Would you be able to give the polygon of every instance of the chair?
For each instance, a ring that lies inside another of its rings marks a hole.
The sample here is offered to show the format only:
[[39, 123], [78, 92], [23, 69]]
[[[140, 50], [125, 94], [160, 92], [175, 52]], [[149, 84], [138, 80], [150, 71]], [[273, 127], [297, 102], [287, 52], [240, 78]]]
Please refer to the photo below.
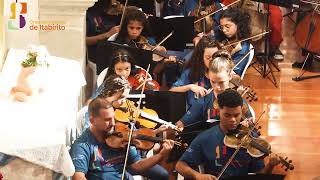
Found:
[[[103, 82], [106, 75], [108, 71], [108, 67], [106, 68], [98, 75], [97, 80], [97, 87], [99, 87]], [[143, 70], [146, 71], [145, 69], [137, 65], [135, 65], [135, 68], [138, 68]], [[148, 79], [151, 80], [152, 80], [152, 77], [148, 71]]]
[[86, 114], [88, 111], [88, 105], [87, 105], [83, 107], [77, 112], [76, 123], [76, 137], [79, 137], [82, 133], [84, 130], [86, 115]]
[[244, 77], [244, 76], [246, 72], [246, 71], [250, 65], [252, 61], [254, 56], [254, 51], [253, 46], [251, 43], [249, 47], [250, 50], [249, 59], [240, 77], [242, 81]]

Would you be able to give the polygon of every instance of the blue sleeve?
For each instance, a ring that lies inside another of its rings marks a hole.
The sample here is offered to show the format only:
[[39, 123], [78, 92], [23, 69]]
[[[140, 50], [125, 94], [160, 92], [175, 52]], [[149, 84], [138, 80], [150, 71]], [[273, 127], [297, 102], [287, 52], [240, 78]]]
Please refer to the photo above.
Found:
[[206, 111], [210, 108], [210, 102], [212, 105], [213, 101], [213, 93], [211, 93], [206, 96], [198, 99], [198, 100], [193, 101], [189, 109], [188, 110], [181, 119], [181, 120], [185, 126], [201, 121], [207, 120], [205, 116], [206, 115]]
[[187, 69], [183, 71], [180, 77], [172, 86], [173, 87], [177, 87], [186, 85], [191, 84], [191, 80], [190, 82], [189, 77], [190, 69]]
[[87, 147], [85, 143], [74, 143], [71, 148], [70, 153], [70, 155], [72, 159], [73, 163], [75, 167], [75, 172], [83, 172], [85, 175], [88, 171], [90, 158], [90, 151], [88, 147]]
[[95, 31], [94, 27], [95, 29], [95, 25], [93, 21], [93, 17], [90, 12], [87, 12], [86, 17], [86, 36], [89, 37], [94, 36], [96, 35]]
[[192, 142], [191, 144], [181, 157], [180, 160], [185, 162], [189, 165], [192, 166], [196, 166], [202, 164], [205, 160], [205, 158], [203, 154], [202, 149], [201, 142], [202, 144], [202, 138], [201, 134], [195, 138]]
[[139, 154], [136, 149], [136, 147], [132, 146], [130, 146], [130, 153], [128, 161], [129, 164], [132, 164], [140, 160], [141, 160], [141, 156]]
[[193, 101], [193, 102], [188, 110], [181, 119], [182, 123], [183, 121], [184, 126], [186, 126], [190, 125], [199, 121], [201, 121], [202, 117], [203, 107], [204, 109], [204, 104], [198, 103], [200, 102]]
[[[249, 51], [249, 44], [248, 42], [244, 42], [240, 45], [242, 45], [242, 49], [238, 52], [236, 52], [236, 53], [232, 55], [232, 57], [234, 64], [237, 64], [239, 60], [240, 61]], [[241, 76], [241, 74], [242, 74], [247, 63], [249, 59], [249, 54], [239, 65], [235, 67], [234, 72], [239, 75]]]
[[252, 159], [249, 165], [248, 170], [249, 173], [256, 173], [263, 169], [265, 167], [264, 162], [262, 159], [256, 158], [252, 158]]

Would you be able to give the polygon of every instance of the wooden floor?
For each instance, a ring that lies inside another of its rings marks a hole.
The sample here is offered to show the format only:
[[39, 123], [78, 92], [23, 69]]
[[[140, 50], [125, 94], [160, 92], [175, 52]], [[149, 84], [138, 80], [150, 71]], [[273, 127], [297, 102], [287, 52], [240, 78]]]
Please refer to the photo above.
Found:
[[[274, 170], [275, 173], [287, 174], [286, 180], [303, 180], [320, 179], [320, 90], [320, 78], [307, 80], [296, 82], [291, 78], [299, 74], [299, 69], [292, 69], [290, 64], [300, 57], [300, 51], [296, 45], [292, 34], [294, 27], [292, 22], [288, 18], [284, 18], [283, 29], [284, 41], [281, 45], [281, 49], [285, 56], [285, 60], [281, 62], [277, 63], [282, 71], [274, 73], [279, 85], [278, 89], [273, 85], [269, 79], [261, 77], [259, 73], [251, 67], [247, 72], [245, 79], [245, 83], [253, 87], [256, 91], [259, 97], [257, 102], [251, 103], [256, 113], [257, 118], [263, 111], [267, 111], [262, 117], [260, 121], [262, 126], [262, 135], [267, 137], [272, 146], [272, 150], [284, 156], [288, 156], [292, 160], [295, 167], [293, 171], [287, 173], [279, 167]], [[317, 73], [306, 72], [306, 75], [313, 75]]]

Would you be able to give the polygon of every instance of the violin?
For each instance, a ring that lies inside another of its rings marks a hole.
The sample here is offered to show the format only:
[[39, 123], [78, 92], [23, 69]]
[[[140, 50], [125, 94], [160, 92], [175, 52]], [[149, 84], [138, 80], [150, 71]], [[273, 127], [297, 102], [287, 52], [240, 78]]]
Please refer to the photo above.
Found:
[[[265, 140], [259, 137], [254, 137], [251, 132], [253, 131], [251, 129], [240, 124], [237, 129], [230, 132], [224, 137], [224, 144], [229, 147], [232, 148], [237, 148], [240, 146], [243, 148], [247, 149], [247, 152], [253, 157], [257, 158], [268, 155], [272, 153], [271, 149], [271, 145]], [[288, 160], [288, 157], [284, 158], [280, 156], [279, 155], [280, 161], [280, 162], [283, 166], [281, 167], [285, 166], [285, 170], [293, 170], [294, 168], [293, 163], [292, 165], [292, 160]]]
[[[133, 101], [126, 100], [126, 103], [125, 103], [121, 106], [115, 110], [115, 120], [123, 123], [127, 123], [130, 122], [130, 118], [133, 116], [138, 124], [144, 127], [149, 128], [155, 128], [157, 125], [157, 123], [151, 121], [144, 118], [139, 115], [141, 114], [132, 114], [138, 111], [137, 107], [135, 106]], [[142, 111], [152, 116], [158, 117], [157, 113], [153, 110], [151, 109], [143, 108], [143, 109], [139, 111]]]
[[238, 41], [239, 40], [235, 38], [233, 39], [225, 39], [220, 42], [223, 49], [227, 50], [231, 55], [232, 55], [237, 52], [241, 50], [242, 49], [236, 49], [237, 45], [242, 42]]
[[159, 91], [160, 90], [160, 86], [158, 82], [149, 78], [146, 71], [144, 70], [139, 70], [133, 77], [131, 76], [128, 77], [128, 80], [130, 84], [134, 90], [141, 90], [144, 82], [146, 81], [145, 88], [148, 90], [155, 90]]
[[[145, 49], [143, 50], [148, 50], [152, 51], [153, 55], [152, 60], [156, 62], [160, 62], [161, 61], [165, 58], [169, 58], [169, 56], [170, 55], [166, 54], [166, 48], [163, 46], [154, 46], [149, 43], [146, 37], [142, 36], [140, 36], [140, 38], [138, 42], [136, 42], [133, 40], [132, 40], [136, 48]], [[184, 61], [179, 59], [176, 59], [176, 63], [183, 65], [184, 63]]]
[[240, 81], [241, 80], [232, 79], [229, 81], [232, 86], [230, 87], [233, 89], [239, 92], [241, 96], [248, 100], [249, 102], [256, 101], [258, 100], [258, 96], [257, 96], [255, 91], [251, 88], [250, 87], [250, 86], [247, 87], [242, 85]]
[[[153, 148], [154, 144], [156, 143], [163, 142], [164, 138], [156, 137], [155, 131], [151, 129], [145, 128], [140, 128], [140, 129], [133, 131], [131, 142], [131, 144], [135, 145], [137, 149], [147, 151]], [[130, 129], [124, 124], [120, 123], [116, 123], [115, 126], [115, 132], [107, 136], [105, 140], [106, 144], [110, 147], [114, 149], [121, 149], [126, 148], [127, 145], [129, 140], [129, 135]], [[185, 149], [189, 146], [185, 143], [175, 141], [174, 144], [179, 147]]]
[[[141, 125], [148, 128], [152, 128], [156, 127], [157, 123], [163, 124], [179, 132], [183, 131], [181, 130], [183, 129], [179, 128], [171, 123], [166, 121], [159, 118], [157, 114], [154, 110], [145, 108], [141, 109], [138, 109], [138, 108], [134, 106], [134, 102], [127, 100], [126, 99], [126, 103], [119, 108], [115, 110], [115, 118], [117, 121], [124, 122], [129, 122], [132, 115], [133, 115], [137, 122]], [[151, 120], [153, 121], [148, 121]]]

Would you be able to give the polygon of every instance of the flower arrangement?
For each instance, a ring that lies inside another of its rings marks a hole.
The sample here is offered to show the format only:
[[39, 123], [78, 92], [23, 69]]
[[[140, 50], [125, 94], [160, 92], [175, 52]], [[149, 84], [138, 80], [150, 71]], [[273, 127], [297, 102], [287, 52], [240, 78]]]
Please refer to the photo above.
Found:
[[48, 62], [46, 60], [49, 55], [49, 54], [47, 50], [44, 46], [40, 46], [36, 47], [37, 46], [30, 45], [30, 49], [27, 54], [27, 58], [23, 61], [22, 61], [21, 65], [24, 67], [30, 67], [45, 66], [49, 66]]
[[35, 46], [31, 45], [27, 53], [27, 58], [21, 62], [21, 66], [22, 66], [20, 73], [17, 80], [17, 85], [11, 89], [11, 93], [13, 96], [15, 100], [19, 101], [24, 102], [31, 98], [32, 95], [43, 91], [42, 86], [41, 88], [41, 83], [39, 83], [39, 79], [41, 79], [41, 77], [39, 73], [35, 73], [38, 68], [39, 67], [43, 67], [43, 66], [47, 67], [50, 65], [47, 61], [48, 57], [49, 59], [49, 54], [45, 46]]

